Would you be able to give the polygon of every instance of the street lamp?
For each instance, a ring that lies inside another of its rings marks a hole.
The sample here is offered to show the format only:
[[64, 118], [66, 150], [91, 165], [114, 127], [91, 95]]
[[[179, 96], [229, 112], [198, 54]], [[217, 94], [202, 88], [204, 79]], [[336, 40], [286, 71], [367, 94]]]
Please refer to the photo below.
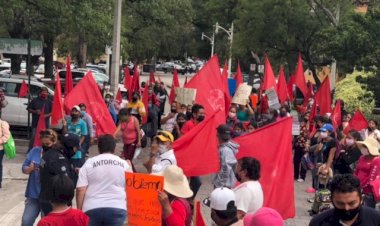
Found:
[[233, 35], [234, 25], [235, 24], [231, 23], [231, 26], [229, 30], [226, 29], [220, 26], [217, 21], [215, 28], [215, 33], [217, 34], [219, 30], [220, 29], [227, 33], [229, 37], [228, 38], [230, 41], [229, 57], [228, 66], [228, 75], [230, 78], [231, 74], [231, 69], [232, 53]]
[[215, 34], [214, 32], [211, 38], [208, 36], [203, 33], [205, 32], [202, 32], [202, 34], [201, 39], [204, 40], [204, 38], [208, 39], [210, 41], [211, 45], [211, 58], [214, 54], [214, 48]]

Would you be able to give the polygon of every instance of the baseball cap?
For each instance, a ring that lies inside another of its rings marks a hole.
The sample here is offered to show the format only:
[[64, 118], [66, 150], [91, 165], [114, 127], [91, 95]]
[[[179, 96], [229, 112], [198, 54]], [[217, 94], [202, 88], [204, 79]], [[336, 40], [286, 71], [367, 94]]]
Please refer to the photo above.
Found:
[[259, 209], [259, 210], [252, 214], [247, 214], [244, 218], [244, 226], [283, 226], [284, 222], [280, 214], [275, 210], [271, 208], [263, 207]]
[[164, 142], [168, 141], [173, 142], [174, 140], [174, 136], [170, 132], [162, 130], [163, 131], [159, 131], [157, 137], [160, 141]]
[[76, 109], [77, 111], [81, 111], [80, 107], [77, 105], [76, 105], [72, 107], [72, 109]]
[[207, 206], [208, 206], [212, 209], [220, 211], [236, 211], [237, 209], [235, 202], [236, 201], [235, 194], [231, 189], [225, 187], [221, 187], [213, 190], [209, 198], [206, 199], [202, 202]]
[[67, 133], [61, 137], [61, 142], [65, 147], [76, 148], [74, 147], [79, 148], [80, 146], [80, 139], [78, 135], [71, 133]]
[[326, 131], [333, 132], [334, 130], [334, 126], [333, 128], [332, 124], [327, 123], [325, 124], [324, 124], [322, 128], [319, 129], [319, 131], [324, 132], [328, 132]]

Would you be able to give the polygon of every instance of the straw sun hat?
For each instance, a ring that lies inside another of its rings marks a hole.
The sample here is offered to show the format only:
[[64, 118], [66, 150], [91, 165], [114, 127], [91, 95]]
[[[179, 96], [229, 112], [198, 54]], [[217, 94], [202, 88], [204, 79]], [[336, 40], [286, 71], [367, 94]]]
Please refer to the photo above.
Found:
[[189, 186], [189, 182], [188, 182], [186, 177], [183, 173], [183, 170], [179, 167], [175, 165], [169, 165], [163, 172], [159, 173], [164, 177], [164, 190], [172, 195], [173, 195], [180, 198], [189, 198], [193, 196], [193, 193]]
[[379, 146], [380, 146], [379, 142], [375, 139], [371, 137], [369, 137], [363, 141], [358, 141], [356, 142], [360, 145], [364, 145], [368, 149], [369, 153], [373, 156], [378, 156], [380, 155], [379, 150]]

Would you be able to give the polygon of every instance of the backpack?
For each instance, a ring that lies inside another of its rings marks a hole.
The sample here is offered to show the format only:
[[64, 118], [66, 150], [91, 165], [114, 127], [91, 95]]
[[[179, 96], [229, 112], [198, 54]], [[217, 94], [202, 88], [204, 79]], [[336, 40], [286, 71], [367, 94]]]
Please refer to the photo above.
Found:
[[314, 201], [312, 207], [310, 215], [318, 214], [332, 208], [331, 195], [331, 191], [325, 188], [318, 190], [315, 194]]

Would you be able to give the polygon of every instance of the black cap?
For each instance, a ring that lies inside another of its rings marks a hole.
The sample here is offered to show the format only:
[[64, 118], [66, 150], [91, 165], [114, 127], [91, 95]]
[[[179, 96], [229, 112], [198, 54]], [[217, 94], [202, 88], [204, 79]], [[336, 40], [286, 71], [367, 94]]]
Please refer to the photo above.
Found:
[[230, 127], [226, 126], [228, 125], [223, 124], [221, 126], [220, 124], [217, 128], [217, 130], [218, 134], [223, 135], [230, 135], [231, 133]]
[[80, 137], [78, 135], [71, 133], [67, 133], [61, 137], [61, 141], [62, 145], [68, 148], [79, 148], [80, 146]]

